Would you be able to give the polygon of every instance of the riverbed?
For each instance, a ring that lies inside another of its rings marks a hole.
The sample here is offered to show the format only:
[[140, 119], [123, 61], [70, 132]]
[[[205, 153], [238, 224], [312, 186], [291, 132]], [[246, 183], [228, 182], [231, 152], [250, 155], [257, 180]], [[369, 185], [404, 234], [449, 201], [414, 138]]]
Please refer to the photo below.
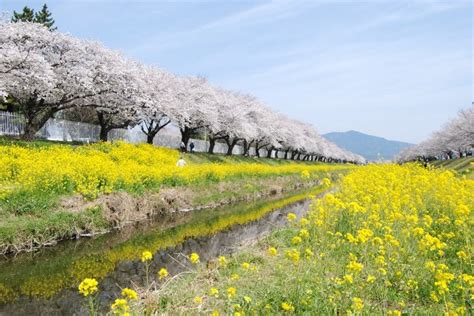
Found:
[[141, 253], [147, 249], [154, 254], [149, 269], [149, 275], [153, 280], [160, 268], [165, 267], [171, 275], [192, 269], [187, 256], [193, 252], [199, 253], [202, 262], [215, 258], [220, 255], [231, 253], [237, 248], [244, 244], [257, 241], [267, 235], [271, 230], [286, 225], [286, 216], [290, 211], [300, 216], [308, 210], [310, 202], [308, 198], [309, 194], [321, 194], [324, 189], [320, 187], [309, 191], [297, 192], [252, 203], [244, 203], [231, 206], [192, 212], [180, 212], [159, 215], [154, 220], [127, 228], [119, 232], [107, 234], [95, 238], [64, 242], [55, 247], [30, 254], [25, 254], [0, 261], [0, 315], [59, 315], [86, 314], [84, 299], [77, 291], [78, 284], [86, 277], [96, 278], [100, 283], [97, 303], [102, 309], [106, 310], [124, 287], [143, 286], [146, 280], [144, 263], [140, 261]]

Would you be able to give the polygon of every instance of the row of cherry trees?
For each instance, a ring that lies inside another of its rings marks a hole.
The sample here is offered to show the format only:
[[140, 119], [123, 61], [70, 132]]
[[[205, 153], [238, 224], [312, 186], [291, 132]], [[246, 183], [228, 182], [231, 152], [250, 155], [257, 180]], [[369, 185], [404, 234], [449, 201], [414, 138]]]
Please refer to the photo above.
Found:
[[406, 161], [421, 160], [451, 159], [466, 156], [473, 155], [474, 147], [474, 102], [470, 108], [459, 112], [457, 117], [449, 121], [439, 130], [432, 134], [430, 138], [415, 146], [405, 149], [398, 155], [397, 160], [402, 162]]
[[363, 162], [362, 157], [343, 150], [321, 137], [311, 126], [277, 113], [252, 96], [212, 86], [205, 79], [198, 77], [180, 77], [155, 67], [148, 66], [130, 59], [93, 41], [83, 40], [61, 32], [52, 32], [38, 24], [22, 22], [14, 23], [0, 22], [0, 91], [15, 104], [26, 120], [23, 138], [30, 141], [47, 121], [60, 113], [92, 115], [101, 128], [100, 138], [105, 141], [111, 129], [139, 125], [147, 137], [148, 142], [152, 143], [159, 131], [172, 122], [181, 130], [182, 141], [187, 145], [191, 137], [205, 133], [209, 139], [211, 153], [217, 141], [227, 143], [229, 155], [237, 144], [243, 146], [246, 155], [253, 146], [258, 156], [263, 148], [269, 157], [274, 156], [280, 151], [284, 151], [287, 159], [328, 160]]

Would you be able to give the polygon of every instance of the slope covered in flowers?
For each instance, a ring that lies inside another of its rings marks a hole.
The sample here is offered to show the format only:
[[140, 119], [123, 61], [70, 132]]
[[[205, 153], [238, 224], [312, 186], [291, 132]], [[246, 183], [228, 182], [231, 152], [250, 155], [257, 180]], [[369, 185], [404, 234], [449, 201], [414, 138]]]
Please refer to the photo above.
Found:
[[457, 178], [449, 171], [425, 169], [415, 165], [372, 165], [357, 169], [342, 180], [338, 191], [315, 201], [307, 217], [299, 219], [290, 215], [287, 219], [292, 223], [288, 229], [276, 232], [259, 246], [251, 247], [230, 258], [221, 258], [214, 264], [208, 264], [211, 268], [198, 267], [194, 274], [179, 278], [163, 286], [152, 297], [156, 303], [147, 303], [147, 308], [162, 312], [171, 311], [184, 313], [223, 314], [256, 312], [270, 315], [287, 312], [317, 314], [396, 314], [463, 315], [472, 312], [474, 290], [473, 261], [473, 235], [474, 181]]
[[[176, 166], [180, 153], [176, 150], [156, 147], [145, 144], [136, 145], [119, 142], [76, 146], [37, 142], [31, 143], [11, 142], [0, 143], [0, 253], [17, 252], [34, 249], [58, 240], [72, 237], [83, 232], [88, 233], [102, 232], [122, 224], [116, 208], [108, 212], [105, 198], [119, 204], [126, 198], [131, 201], [123, 212], [125, 221], [132, 222], [125, 213], [128, 212], [137, 218], [146, 218], [147, 209], [135, 209], [141, 204], [137, 202], [141, 197], [145, 204], [156, 205], [156, 209], [179, 206], [176, 196], [182, 200], [182, 204], [192, 207], [216, 205], [226, 200], [231, 201], [257, 198], [285, 185], [285, 191], [298, 187], [300, 179], [311, 179], [307, 183], [316, 183], [320, 179], [350, 170], [354, 166], [340, 164], [336, 165], [269, 159], [255, 159], [240, 157], [226, 158], [216, 155], [194, 154], [184, 156], [188, 164], [183, 167]], [[180, 187], [173, 191], [170, 187]], [[160, 204], [164, 200], [172, 202]]]
[[7, 196], [11, 191], [32, 190], [40, 190], [44, 192], [56, 192], [60, 194], [67, 194], [78, 193], [88, 198], [94, 198], [101, 194], [119, 190], [134, 191], [140, 191], [151, 188], [157, 188], [163, 185], [183, 185], [209, 181], [218, 181], [235, 178], [252, 176], [261, 177], [274, 175], [299, 174], [304, 170], [311, 173], [322, 172], [348, 168], [341, 165], [322, 165], [288, 164], [277, 166], [255, 163], [234, 164], [216, 163], [190, 164], [183, 168], [177, 167], [176, 163], [179, 157], [179, 152], [173, 149], [159, 148], [147, 144], [135, 145], [120, 142], [118, 143], [101, 143], [83, 146], [54, 145], [41, 147], [0, 146], [0, 196]]

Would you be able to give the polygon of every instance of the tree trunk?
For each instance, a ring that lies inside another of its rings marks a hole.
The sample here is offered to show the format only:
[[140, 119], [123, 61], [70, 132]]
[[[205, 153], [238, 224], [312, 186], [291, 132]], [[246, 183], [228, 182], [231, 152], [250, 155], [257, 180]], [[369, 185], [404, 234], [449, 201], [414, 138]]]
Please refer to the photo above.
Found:
[[97, 116], [100, 128], [99, 137], [100, 140], [103, 141], [107, 141], [108, 139], [108, 134], [110, 130], [108, 126], [108, 124], [107, 120], [105, 116], [102, 112], [97, 112]]
[[148, 133], [147, 136], [147, 143], [149, 144], [153, 144], [154, 142], [154, 138], [156, 135], [156, 133]]
[[244, 151], [243, 155], [245, 156], [249, 156], [250, 149], [253, 142], [253, 141], [248, 142], [247, 140], [244, 140], [243, 145]]
[[110, 131], [110, 129], [104, 126], [101, 126], [100, 129], [100, 133], [99, 138], [100, 140], [105, 142], [108, 141], [108, 134]]
[[[40, 111], [22, 112], [26, 119], [24, 130], [21, 136], [22, 140], [30, 141], [34, 139], [36, 134], [46, 123], [50, 118], [52, 118], [57, 111], [56, 109], [50, 109], [46, 111]], [[36, 101], [30, 100], [27, 105], [23, 107], [29, 109], [34, 108], [38, 108], [42, 106], [42, 104], [36, 104]]]
[[185, 148], [184, 149], [185, 152], [187, 152], [188, 144], [191, 137], [192, 131], [193, 130], [186, 127], [184, 128], [180, 128], [181, 134], [181, 140], [184, 144]]
[[271, 148], [267, 149], [267, 158], [272, 158], [273, 147], [269, 147]]
[[31, 122], [27, 122], [25, 125], [24, 131], [22, 135], [21, 134], [21, 139], [26, 141], [30, 141], [34, 140], [36, 133], [41, 129], [42, 125], [33, 123]]
[[209, 146], [208, 153], [212, 154], [214, 153], [215, 143], [216, 145], [216, 140], [217, 139], [209, 137]]
[[226, 155], [231, 156], [233, 151], [233, 149], [235, 145], [234, 143], [229, 146], [228, 147]]
[[247, 140], [245, 138], [243, 141], [242, 147], [243, 145], [243, 156], [248, 156], [249, 152], [250, 146]]
[[146, 130], [142, 124], [141, 129], [141, 130], [147, 137], [147, 142], [148, 144], [152, 144], [154, 143], [154, 139], [160, 130], [167, 126], [171, 121], [169, 120], [165, 123], [160, 125], [161, 121], [162, 120], [155, 120], [151, 119], [153, 120], [146, 120], [144, 123]]
[[279, 159], [278, 153], [279, 155], [279, 149], [275, 149], [275, 158], [278, 159]]
[[229, 138], [225, 138], [226, 143], [228, 147], [226, 155], [230, 156], [231, 155], [232, 155], [233, 150], [236, 145], [238, 141], [238, 139], [233, 139], [231, 142]]

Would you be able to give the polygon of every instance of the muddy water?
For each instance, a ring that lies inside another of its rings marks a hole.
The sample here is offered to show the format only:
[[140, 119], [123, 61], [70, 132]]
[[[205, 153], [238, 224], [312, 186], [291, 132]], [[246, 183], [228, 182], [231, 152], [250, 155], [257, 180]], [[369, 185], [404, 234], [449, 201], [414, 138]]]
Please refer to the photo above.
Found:
[[[306, 212], [310, 203], [306, 198], [310, 192], [307, 191], [255, 203], [186, 213], [177, 213], [159, 216], [156, 220], [112, 234], [108, 234], [97, 238], [66, 242], [52, 249], [45, 249], [37, 253], [24, 255], [0, 261], [0, 315], [81, 315], [86, 314], [84, 298], [79, 295], [77, 287], [81, 280], [87, 277], [98, 278], [100, 286], [97, 300], [102, 309], [106, 309], [120, 294], [121, 288], [145, 284], [145, 266], [139, 259], [143, 250], [150, 250], [154, 255], [148, 272], [152, 280], [161, 267], [166, 267], [171, 275], [191, 269], [187, 256], [193, 252], [197, 252], [203, 262], [223, 254], [228, 254], [240, 245], [257, 240], [268, 234], [273, 228], [285, 226], [287, 213], [292, 212], [300, 216]], [[320, 193], [317, 188], [310, 193]]]

